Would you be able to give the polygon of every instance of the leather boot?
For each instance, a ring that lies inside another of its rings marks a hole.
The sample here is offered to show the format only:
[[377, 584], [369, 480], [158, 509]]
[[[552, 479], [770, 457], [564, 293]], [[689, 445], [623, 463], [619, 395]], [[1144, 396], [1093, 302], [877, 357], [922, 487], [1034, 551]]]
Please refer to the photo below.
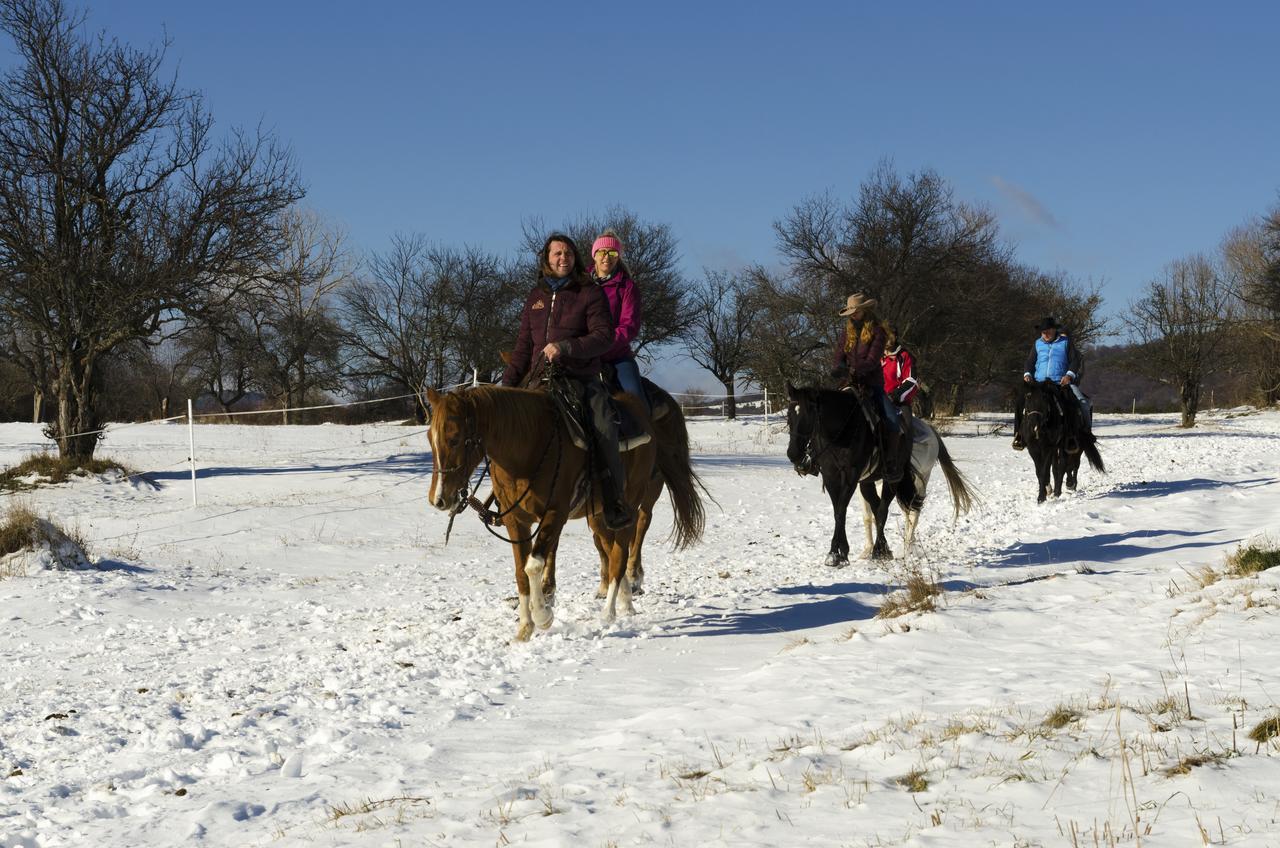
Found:
[[882, 445], [883, 457], [883, 477], [886, 482], [895, 483], [902, 479], [904, 468], [904, 458], [903, 449], [904, 437], [899, 427], [895, 427], [890, 422], [885, 422]]
[[625, 477], [618, 444], [618, 426], [607, 388], [598, 382], [588, 385], [587, 400], [594, 438], [595, 453], [600, 467], [599, 491], [606, 528], [614, 531], [624, 529], [635, 522], [635, 513], [625, 501]]

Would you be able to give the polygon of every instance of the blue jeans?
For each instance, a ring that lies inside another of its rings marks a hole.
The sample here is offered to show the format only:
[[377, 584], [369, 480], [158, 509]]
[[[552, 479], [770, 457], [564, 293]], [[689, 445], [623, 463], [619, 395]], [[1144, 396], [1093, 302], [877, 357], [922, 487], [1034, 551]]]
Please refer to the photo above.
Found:
[[886, 421], [896, 428], [901, 428], [901, 415], [897, 407], [889, 397], [882, 387], [873, 387], [873, 392], [876, 396], [884, 413]]
[[632, 358], [627, 358], [612, 363], [619, 386], [625, 391], [633, 395], [642, 401], [647, 411], [651, 412], [647, 395], [644, 389], [636, 360]]

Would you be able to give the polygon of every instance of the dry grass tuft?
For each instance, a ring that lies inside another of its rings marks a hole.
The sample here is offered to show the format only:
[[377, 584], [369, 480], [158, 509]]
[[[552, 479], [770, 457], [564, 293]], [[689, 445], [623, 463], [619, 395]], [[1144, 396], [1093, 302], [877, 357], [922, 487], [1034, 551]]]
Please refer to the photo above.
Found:
[[[63, 483], [72, 476], [86, 476], [102, 474], [113, 471], [128, 475], [129, 470], [116, 461], [108, 459], [91, 459], [84, 463], [45, 452], [29, 456], [19, 464], [0, 471], [0, 491], [29, 491], [41, 485], [51, 485]], [[39, 482], [29, 482], [24, 478], [37, 477]]]
[[905, 788], [908, 792], [915, 793], [926, 791], [929, 786], [925, 770], [916, 768], [906, 774], [894, 779], [896, 784]]
[[1205, 752], [1182, 757], [1175, 765], [1160, 770], [1164, 776], [1170, 777], [1189, 774], [1196, 767], [1221, 763], [1231, 755], [1226, 752]]
[[1048, 715], [1041, 723], [1043, 727], [1054, 729], [1061, 729], [1069, 724], [1078, 720], [1082, 717], [1082, 713], [1078, 710], [1066, 705], [1059, 705], [1052, 711]]
[[1264, 743], [1280, 735], [1280, 714], [1264, 720], [1255, 726], [1249, 734], [1249, 738], [1254, 741], [1260, 743]]
[[[52, 524], [52, 532], [60, 532], [78, 548], [77, 559], [82, 553], [84, 561], [88, 561], [90, 556], [87, 543], [78, 527], [67, 530], [46, 519], [42, 520], [28, 503], [14, 500], [0, 519], [0, 559], [23, 550], [34, 550], [43, 544], [55, 544], [48, 525]], [[16, 560], [0, 564], [0, 579], [26, 576], [25, 570]]]
[[1255, 543], [1240, 548], [1226, 557], [1225, 562], [1228, 574], [1237, 577], [1243, 577], [1252, 576], [1274, 567], [1280, 566], [1280, 548], [1270, 547], [1268, 543]]
[[911, 612], [924, 611], [934, 611], [936, 607], [936, 598], [942, 594], [942, 590], [935, 580], [917, 571], [909, 575], [902, 590], [886, 598], [876, 616], [881, 619], [897, 617]]
[[38, 528], [38, 516], [29, 505], [19, 502], [11, 506], [0, 526], [0, 556], [11, 554], [32, 546], [33, 537]]

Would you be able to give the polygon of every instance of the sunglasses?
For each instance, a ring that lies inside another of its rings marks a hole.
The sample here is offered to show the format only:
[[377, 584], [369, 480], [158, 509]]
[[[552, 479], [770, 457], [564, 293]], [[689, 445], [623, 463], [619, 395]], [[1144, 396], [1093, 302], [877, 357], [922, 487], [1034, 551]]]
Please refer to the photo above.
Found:
[[606, 258], [604, 257], [615, 258], [619, 256], [619, 252], [614, 249], [601, 249], [596, 251], [594, 255], [597, 257]]

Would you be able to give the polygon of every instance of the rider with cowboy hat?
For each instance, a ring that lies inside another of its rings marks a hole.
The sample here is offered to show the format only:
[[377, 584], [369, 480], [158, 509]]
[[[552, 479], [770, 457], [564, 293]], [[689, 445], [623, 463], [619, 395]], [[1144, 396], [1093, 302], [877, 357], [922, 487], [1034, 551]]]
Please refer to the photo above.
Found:
[[856, 293], [848, 296], [845, 307], [838, 314], [847, 320], [835, 348], [831, 376], [839, 380], [843, 387], [861, 386], [869, 392], [882, 414], [881, 428], [885, 460], [883, 472], [886, 481], [895, 482], [901, 478], [904, 464], [899, 456], [903, 439], [901, 414], [884, 390], [884, 375], [882, 363], [887, 335], [884, 323], [873, 311], [878, 302], [863, 293]]

